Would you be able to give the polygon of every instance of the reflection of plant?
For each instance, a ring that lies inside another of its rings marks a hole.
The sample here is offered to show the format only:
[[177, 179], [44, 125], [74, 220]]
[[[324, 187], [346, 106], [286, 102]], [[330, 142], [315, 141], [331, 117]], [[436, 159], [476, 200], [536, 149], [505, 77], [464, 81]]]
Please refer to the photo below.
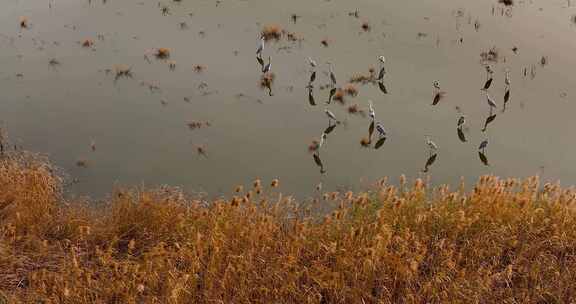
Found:
[[85, 159], [78, 159], [76, 162], [76, 166], [83, 168], [87, 168], [88, 166], [88, 161]]
[[367, 22], [363, 22], [361, 26], [362, 30], [366, 32], [370, 31], [371, 30], [371, 26], [369, 22], [365, 21]]
[[205, 69], [205, 66], [204, 65], [196, 64], [198, 65], [194, 65], [193, 68], [194, 72], [198, 73], [202, 73]]
[[19, 24], [21, 28], [25, 29], [29, 28], [29, 22], [27, 17], [20, 17]]
[[94, 45], [94, 41], [91, 39], [87, 39], [89, 38], [85, 39], [81, 42], [82, 47], [89, 48], [93, 46]]
[[498, 62], [499, 60], [499, 52], [497, 48], [495, 47], [494, 47], [490, 49], [490, 50], [482, 52], [480, 55], [483, 62]]
[[498, 3], [503, 4], [506, 6], [513, 6], [514, 2], [513, 0], [498, 0]]
[[118, 65], [115, 65], [114, 68], [115, 78], [116, 80], [123, 77], [132, 78], [133, 76], [132, 71], [130, 66], [122, 64]]
[[365, 116], [365, 114], [364, 110], [360, 109], [360, 108], [357, 104], [353, 104], [348, 106], [347, 110], [349, 114], [357, 114], [363, 116]]
[[270, 72], [263, 74], [260, 79], [260, 86], [263, 88], [270, 88], [274, 82], [275, 78], [275, 74]]

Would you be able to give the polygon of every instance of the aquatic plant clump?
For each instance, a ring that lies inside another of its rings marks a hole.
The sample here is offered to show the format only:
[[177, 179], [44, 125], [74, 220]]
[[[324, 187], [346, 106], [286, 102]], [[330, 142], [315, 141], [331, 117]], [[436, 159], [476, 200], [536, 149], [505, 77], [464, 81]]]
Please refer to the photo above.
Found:
[[462, 186], [454, 191], [445, 186], [432, 189], [420, 178], [410, 185], [403, 176], [399, 185], [393, 186], [382, 180], [363, 192], [326, 192], [307, 203], [298, 203], [290, 196], [280, 194], [282, 183], [277, 180], [267, 181], [256, 180], [252, 185], [236, 186], [230, 197], [207, 202], [202, 199], [189, 198], [176, 188], [116, 190], [99, 206], [83, 201], [67, 201], [62, 198], [62, 181], [45, 161], [32, 156], [11, 152], [0, 158], [0, 300], [9, 303], [276, 303], [570, 303], [576, 296], [576, 192], [552, 184], [540, 185], [537, 177], [521, 180], [483, 176], [468, 194]]
[[500, 56], [499, 51], [495, 46], [487, 51], [485, 51], [481, 52], [480, 56], [483, 63], [487, 63], [492, 62], [490, 63], [495, 63], [499, 62]]
[[261, 36], [267, 41], [272, 39], [278, 41], [280, 40], [282, 36], [283, 30], [279, 25], [265, 25], [261, 32]]
[[347, 95], [353, 97], [357, 96], [358, 94], [358, 90], [355, 86], [351, 84], [347, 84], [343, 89], [343, 92]]
[[275, 78], [275, 74], [270, 72], [262, 75], [261, 74], [260, 83], [260, 87], [263, 88], [267, 88], [271, 87], [274, 82]]
[[276, 42], [280, 41], [284, 36], [287, 41], [293, 42], [302, 41], [303, 39], [301, 36], [294, 32], [290, 32], [278, 25], [265, 25], [260, 32], [260, 36], [264, 38], [265, 41], [271, 41], [271, 40]]
[[498, 0], [498, 3], [502, 4], [506, 6], [512, 6], [514, 5], [514, 1], [512, 0]]
[[165, 59], [169, 58], [171, 53], [170, 49], [166, 48], [159, 48], [155, 50], [154, 51], [154, 56], [159, 59]]

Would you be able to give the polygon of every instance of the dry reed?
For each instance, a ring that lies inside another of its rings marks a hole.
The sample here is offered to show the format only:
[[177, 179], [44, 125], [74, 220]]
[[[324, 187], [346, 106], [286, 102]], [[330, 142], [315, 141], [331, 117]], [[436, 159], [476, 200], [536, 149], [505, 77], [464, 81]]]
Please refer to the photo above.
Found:
[[411, 186], [403, 176], [398, 186], [388, 185], [384, 179], [362, 193], [327, 193], [308, 204], [298, 204], [289, 196], [278, 194], [279, 181], [270, 181], [275, 192], [266, 192], [260, 180], [255, 181], [252, 190], [239, 186], [232, 197], [207, 202], [191, 198], [174, 188], [116, 190], [105, 203], [96, 207], [88, 202], [66, 201], [62, 196], [62, 181], [46, 161], [25, 153], [9, 152], [0, 159], [0, 298], [10, 303], [448, 303], [569, 303], [576, 298], [576, 191], [551, 184], [540, 186], [538, 178], [522, 180], [483, 176], [468, 194], [463, 186], [453, 191], [447, 185], [432, 189], [419, 178]]

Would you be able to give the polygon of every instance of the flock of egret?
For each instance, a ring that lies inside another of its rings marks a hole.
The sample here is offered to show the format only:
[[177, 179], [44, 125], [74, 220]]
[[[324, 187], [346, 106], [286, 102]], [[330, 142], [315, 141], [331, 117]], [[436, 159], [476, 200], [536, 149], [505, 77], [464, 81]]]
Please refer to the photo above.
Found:
[[[489, 107], [489, 115], [486, 119], [483, 127], [481, 131], [485, 132], [489, 124], [495, 120], [496, 116], [494, 111], [498, 106], [496, 102], [488, 92], [493, 82], [494, 71], [490, 65], [485, 65], [485, 67], [487, 78], [481, 90], [485, 92], [486, 101]], [[510, 98], [510, 90], [511, 82], [509, 69], [505, 69], [505, 74], [504, 80], [505, 90], [502, 112], [506, 111], [506, 106]], [[483, 164], [489, 166], [486, 155], [486, 149], [489, 141], [485, 138], [478, 147], [479, 157]], [[458, 136], [462, 142], [467, 142], [462, 129], [466, 123], [466, 115], [462, 115], [458, 118], [457, 125], [457, 130]], [[439, 82], [435, 81], [433, 85], [437, 93], [433, 104], [434, 106], [437, 102], [438, 95], [441, 94], [440, 89]]]
[[[489, 93], [488, 91], [492, 84], [494, 71], [490, 65], [485, 65], [486, 74], [487, 76], [484, 85], [481, 90], [485, 92], [486, 101], [489, 107], [489, 115], [486, 119], [483, 127], [481, 131], [485, 132], [489, 124], [495, 120], [496, 116], [493, 110], [498, 107], [496, 102]], [[426, 142], [430, 149], [430, 157], [424, 171], [427, 172], [429, 166], [436, 160], [436, 154], [435, 152], [439, 147], [431, 140], [429, 136], [426, 136]], [[504, 112], [510, 97], [510, 86], [511, 84], [509, 70], [506, 68], [504, 81], [505, 87], [504, 102], [502, 112]], [[457, 132], [459, 139], [463, 142], [467, 142], [463, 129], [466, 123], [466, 115], [461, 114], [457, 121]], [[489, 141], [485, 138], [480, 144], [478, 148], [479, 157], [482, 163], [487, 166], [489, 166], [486, 155], [486, 149]], [[434, 95], [434, 99], [432, 105], [436, 105], [443, 96], [444, 92], [441, 91], [439, 82], [434, 80], [433, 85], [435, 94]]]
[[[383, 144], [387, 137], [388, 133], [381, 122], [376, 121], [376, 114], [373, 103], [370, 99], [368, 102], [368, 117], [370, 121], [368, 138], [361, 141], [362, 145], [369, 146], [372, 142], [372, 137], [374, 130], [376, 130], [378, 139], [374, 147], [377, 149]], [[317, 165], [319, 165], [323, 174], [325, 171], [320, 158], [320, 149], [325, 143], [328, 135], [340, 122], [335, 114], [328, 107], [324, 109], [325, 114], [328, 119], [328, 128], [322, 132], [318, 141], [314, 141], [315, 145], [311, 150], [314, 151], [314, 159]], [[485, 64], [486, 80], [481, 90], [485, 93], [486, 101], [489, 107], [489, 115], [485, 121], [482, 132], [485, 132], [488, 126], [496, 117], [494, 110], [498, 107], [496, 102], [492, 97], [488, 91], [492, 85], [494, 72], [491, 66]], [[310, 77], [306, 89], [308, 89], [309, 101], [311, 105], [316, 105], [313, 95], [314, 83], [316, 81], [318, 64], [313, 58], [307, 56], [307, 60], [310, 67]], [[430, 135], [425, 135], [425, 142], [429, 149], [429, 156], [422, 172], [428, 172], [429, 167], [434, 163], [437, 157], [438, 146], [432, 139]], [[268, 62], [265, 66], [262, 58], [266, 43], [266, 39], [262, 36], [256, 51], [257, 59], [261, 66], [263, 75], [271, 72], [271, 59], [269, 55]], [[330, 95], [326, 103], [327, 106], [331, 103], [333, 97], [336, 93], [337, 89], [337, 79], [333, 69], [333, 63], [329, 61], [325, 63], [328, 67], [327, 74], [329, 78]], [[377, 76], [372, 78], [379, 86], [382, 92], [387, 93], [383, 80], [386, 73], [385, 63], [387, 59], [381, 55], [378, 58], [379, 70]], [[504, 81], [505, 87], [504, 102], [502, 111], [504, 112], [510, 97], [510, 87], [511, 83], [509, 70], [506, 68]], [[467, 142], [463, 129], [466, 123], [466, 115], [461, 114], [457, 121], [457, 130], [458, 138], [463, 142]], [[432, 104], [434, 106], [438, 104], [445, 94], [441, 89], [439, 81], [433, 81], [434, 96]], [[480, 159], [484, 165], [489, 166], [485, 153], [488, 143], [487, 138], [479, 144], [478, 150]]]

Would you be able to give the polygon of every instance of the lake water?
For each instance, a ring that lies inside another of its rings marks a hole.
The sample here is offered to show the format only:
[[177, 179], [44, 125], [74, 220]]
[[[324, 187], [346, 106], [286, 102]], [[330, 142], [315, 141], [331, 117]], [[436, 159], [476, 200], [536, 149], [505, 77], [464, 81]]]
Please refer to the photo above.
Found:
[[[326, 190], [355, 189], [386, 175], [397, 181], [397, 176], [419, 177], [430, 154], [424, 135], [428, 134], [438, 146], [437, 158], [427, 171], [433, 184], [457, 184], [462, 176], [471, 182], [483, 174], [520, 177], [539, 174], [545, 179], [573, 185], [576, 181], [576, 141], [574, 136], [575, 90], [573, 74], [576, 47], [576, 27], [572, 21], [576, 8], [566, 1], [517, 1], [511, 9], [492, 1], [431, 0], [289, 1], [254, 0], [240, 1], [156, 1], [4, 0], [0, 5], [0, 119], [13, 141], [29, 150], [46, 155], [76, 181], [71, 192], [100, 198], [117, 185], [176, 185], [190, 192], [205, 192], [213, 196], [230, 193], [234, 186], [260, 178], [267, 182], [279, 177], [282, 191], [307, 196], [320, 181]], [[370, 66], [379, 69], [378, 55], [386, 55], [385, 95], [376, 84], [358, 85], [359, 95], [346, 98], [346, 104], [325, 104], [329, 93], [326, 61], [332, 62], [339, 86], [345, 86], [352, 75], [366, 74]], [[264, 60], [271, 56], [273, 74], [272, 96], [259, 86], [261, 69], [254, 56], [262, 27], [274, 23], [303, 39], [298, 42], [283, 40], [266, 44]], [[368, 99], [373, 101], [377, 119], [388, 131], [387, 141], [377, 150], [360, 146], [361, 137], [366, 137], [370, 118], [346, 113], [352, 103], [367, 111]], [[492, 64], [494, 81], [488, 91], [497, 103], [496, 118], [483, 133], [481, 129], [490, 111], [482, 88], [487, 76], [479, 54], [494, 47], [498, 49], [499, 61]], [[320, 154], [325, 171], [322, 175], [307, 147], [329, 124], [324, 108], [328, 107], [342, 123], [329, 134]], [[307, 56], [318, 61], [318, 75], [313, 92], [317, 105], [310, 106], [306, 87], [310, 72]], [[176, 68], [172, 71], [167, 60], [145, 59], [144, 54], [161, 47], [169, 49]], [[510, 101], [502, 114], [505, 69], [510, 69]], [[460, 111], [466, 115], [465, 143], [460, 141], [455, 130]], [[114, 78], [114, 66], [130, 65], [133, 77]], [[477, 146], [486, 138], [490, 142], [485, 152], [490, 167], [481, 163]], [[435, 107], [433, 81], [438, 81], [446, 95]], [[192, 131], [187, 124], [193, 121], [210, 123]], [[19, 18], [27, 17], [28, 29], [20, 29]], [[95, 42], [87, 49], [80, 44], [87, 38]], [[362, 22], [369, 22], [370, 31], [363, 31]], [[198, 155], [198, 146], [205, 150], [206, 156]], [[203, 66], [203, 72], [194, 71], [195, 65]], [[327, 48], [320, 43], [325, 38], [329, 43]], [[291, 14], [299, 16], [294, 24]], [[87, 166], [77, 166], [79, 159]]]

